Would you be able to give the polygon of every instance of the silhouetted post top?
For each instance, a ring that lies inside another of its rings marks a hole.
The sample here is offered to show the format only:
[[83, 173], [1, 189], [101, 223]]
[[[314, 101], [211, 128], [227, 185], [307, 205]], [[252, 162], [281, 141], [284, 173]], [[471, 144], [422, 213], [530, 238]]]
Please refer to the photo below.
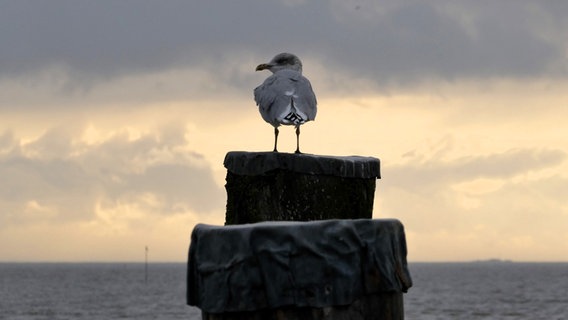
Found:
[[361, 178], [366, 179], [373, 178], [380, 179], [380, 163], [379, 159], [372, 157], [350, 156], [328, 156], [308, 154], [298, 154], [275, 152], [254, 152], [234, 151], [227, 154], [224, 160], [224, 166], [231, 172], [238, 175], [254, 176], [261, 175], [274, 170], [284, 170], [306, 174], [339, 176], [345, 178]]

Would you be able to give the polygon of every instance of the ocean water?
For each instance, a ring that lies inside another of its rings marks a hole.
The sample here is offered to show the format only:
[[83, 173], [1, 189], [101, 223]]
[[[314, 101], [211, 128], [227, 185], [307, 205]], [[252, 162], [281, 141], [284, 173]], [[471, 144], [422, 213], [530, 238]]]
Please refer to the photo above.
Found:
[[186, 265], [182, 263], [168, 264], [149, 263], [146, 282], [145, 264], [141, 263], [130, 264], [126, 263], [64, 264], [42, 264], [0, 264], [0, 320], [24, 320], [39, 319], [52, 320], [75, 319], [104, 320], [123, 319], [158, 319], [162, 320], [185, 319], [201, 319], [200, 309], [188, 307], [185, 302], [186, 282]]
[[405, 319], [415, 320], [452, 319], [518, 319], [535, 320], [540, 319], [555, 320], [568, 320], [568, 263], [520, 263], [498, 262], [480, 262], [476, 263], [430, 263], [410, 264], [409, 268], [414, 282], [413, 286], [405, 296]]
[[[20, 320], [41, 319], [51, 320], [64, 319], [158, 319], [164, 320], [185, 319], [196, 320], [201, 319], [201, 310], [185, 305], [186, 266], [182, 263], [162, 264], [149, 263], [147, 282], [144, 264], [113, 263], [105, 264], [36, 264], [0, 263], [0, 319]], [[411, 263], [409, 267], [415, 284], [404, 297], [405, 305], [405, 320], [455, 319], [465, 320], [474, 319], [568, 319], [568, 263]]]

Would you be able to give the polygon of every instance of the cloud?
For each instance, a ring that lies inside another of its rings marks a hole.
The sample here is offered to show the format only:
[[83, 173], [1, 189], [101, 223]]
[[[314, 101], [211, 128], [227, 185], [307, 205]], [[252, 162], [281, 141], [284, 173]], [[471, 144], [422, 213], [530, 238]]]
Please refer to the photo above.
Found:
[[[412, 231], [426, 238], [440, 232], [463, 235], [470, 233], [495, 237], [494, 241], [501, 241], [500, 237], [512, 238], [522, 236], [538, 237], [545, 230], [557, 229], [552, 221], [568, 220], [568, 208], [562, 204], [556, 188], [562, 188], [568, 180], [556, 174], [558, 167], [566, 163], [567, 155], [564, 150], [536, 149], [517, 149], [485, 155], [460, 157], [447, 160], [447, 156], [452, 147], [445, 146], [446, 150], [434, 151], [425, 158], [417, 154], [408, 154], [406, 162], [384, 168], [382, 178], [378, 183], [377, 197], [379, 216], [394, 216], [403, 220]], [[533, 228], [536, 224], [544, 228]], [[484, 231], [474, 230], [482, 227]]]
[[[110, 208], [118, 206], [137, 205], [142, 212], [161, 215], [189, 212], [205, 214], [221, 207], [225, 198], [222, 190], [214, 181], [211, 171], [201, 155], [187, 149], [183, 127], [163, 129], [159, 132], [153, 132], [134, 137], [125, 132], [118, 132], [96, 143], [88, 143], [81, 137], [85, 129], [79, 126], [74, 128], [55, 127], [31, 142], [23, 143], [7, 132], [0, 136], [0, 175], [3, 181], [0, 187], [0, 200], [3, 211], [2, 216], [3, 224], [28, 222], [42, 220], [65, 221], [87, 221], [94, 219], [98, 207]], [[32, 217], [24, 212], [35, 213]]]
[[407, 190], [431, 192], [433, 188], [484, 178], [499, 179], [510, 179], [518, 175], [542, 170], [560, 165], [567, 159], [568, 155], [564, 150], [514, 149], [499, 153], [475, 156], [463, 156], [457, 159], [445, 160], [441, 157], [447, 151], [439, 150], [442, 154], [432, 153], [430, 158], [425, 159], [421, 156], [410, 153], [407, 162], [385, 170], [383, 177], [387, 179], [390, 187], [400, 187]]
[[[69, 83], [88, 85], [129, 74], [153, 74], [168, 70], [199, 68], [208, 72], [226, 74], [225, 82], [230, 83], [252, 71], [255, 64], [267, 60], [280, 51], [296, 52], [307, 61], [321, 64], [328, 78], [340, 73], [351, 79], [368, 79], [381, 88], [387, 85], [405, 86], [437, 80], [450, 81], [473, 78], [502, 78], [515, 77], [536, 78], [544, 76], [566, 77], [568, 66], [566, 59], [567, 37], [563, 34], [567, 26], [562, 13], [568, 12], [566, 5], [560, 2], [544, 2], [524, 1], [475, 4], [465, 1], [409, 1], [305, 2], [260, 2], [251, 0], [237, 3], [220, 1], [194, 2], [170, 1], [165, 3], [149, 1], [125, 2], [104, 1], [86, 2], [52, 1], [48, 3], [37, 3], [26, 1], [7, 1], [0, 14], [0, 38], [4, 44], [0, 57], [0, 77], [15, 78], [35, 74], [47, 68], [60, 68], [70, 75]], [[227, 70], [243, 64], [251, 68], [237, 70], [237, 74], [227, 75]]]
[[[533, 5], [529, 3], [499, 3], [471, 6], [465, 1], [452, 2], [442, 1], [426, 2], [415, 1], [391, 2], [372, 4], [364, 1], [356, 11], [345, 4], [337, 16], [349, 15], [343, 19], [344, 27], [335, 46], [343, 49], [328, 52], [338, 61], [344, 72], [350, 72], [370, 78], [383, 85], [392, 84], [403, 87], [417, 83], [436, 81], [456, 81], [462, 79], [513, 78], [517, 77], [534, 78], [553, 75], [565, 77], [567, 69], [565, 52], [566, 40], [559, 30], [550, 25], [560, 26], [562, 20], [550, 14], [546, 4]], [[341, 60], [340, 55], [353, 59], [349, 65]]]

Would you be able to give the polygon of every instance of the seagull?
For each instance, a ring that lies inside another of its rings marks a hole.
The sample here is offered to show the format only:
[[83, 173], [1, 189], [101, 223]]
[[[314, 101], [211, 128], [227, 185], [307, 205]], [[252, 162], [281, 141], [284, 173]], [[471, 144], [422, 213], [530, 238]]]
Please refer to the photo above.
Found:
[[254, 97], [260, 113], [263, 119], [274, 127], [274, 132], [275, 138], [273, 151], [277, 153], [278, 127], [281, 125], [293, 125], [296, 129], [297, 148], [295, 153], [300, 154], [299, 144], [300, 126], [308, 121], [315, 120], [317, 109], [317, 101], [309, 80], [302, 75], [302, 64], [300, 60], [296, 55], [289, 53], [280, 53], [273, 58], [270, 62], [261, 64], [256, 67], [256, 71], [268, 70], [274, 73], [266, 79], [262, 84], [254, 89]]

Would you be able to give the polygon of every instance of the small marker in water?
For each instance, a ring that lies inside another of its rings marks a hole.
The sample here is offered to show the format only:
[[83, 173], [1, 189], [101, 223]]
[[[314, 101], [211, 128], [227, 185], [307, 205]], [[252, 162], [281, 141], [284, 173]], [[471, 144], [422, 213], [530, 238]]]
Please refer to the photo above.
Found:
[[145, 246], [145, 283], [149, 282], [148, 281], [148, 246]]

